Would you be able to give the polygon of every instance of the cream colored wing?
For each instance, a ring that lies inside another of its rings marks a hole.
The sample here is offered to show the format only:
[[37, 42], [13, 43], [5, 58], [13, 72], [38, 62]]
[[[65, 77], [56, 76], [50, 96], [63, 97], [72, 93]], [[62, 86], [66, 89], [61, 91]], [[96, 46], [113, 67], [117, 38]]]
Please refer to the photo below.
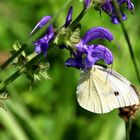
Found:
[[134, 87], [129, 81], [119, 74], [113, 70], [109, 68], [104, 68], [100, 66], [96, 65], [94, 66], [93, 66], [91, 70], [84, 72], [81, 74], [79, 82], [77, 89], [77, 99], [81, 107], [82, 107], [89, 111], [97, 113], [105, 113], [109, 112], [114, 109], [126, 106], [134, 105], [139, 103], [139, 100], [138, 93]]

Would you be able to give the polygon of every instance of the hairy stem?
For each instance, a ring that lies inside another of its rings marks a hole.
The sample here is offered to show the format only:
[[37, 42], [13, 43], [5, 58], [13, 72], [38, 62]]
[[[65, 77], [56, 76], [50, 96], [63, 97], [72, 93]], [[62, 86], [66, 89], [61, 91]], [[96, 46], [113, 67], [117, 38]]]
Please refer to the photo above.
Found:
[[5, 62], [0, 66], [0, 71], [4, 70], [17, 56], [21, 54], [21, 53], [27, 46], [28, 45], [24, 45], [13, 55]]
[[0, 92], [4, 92], [2, 91], [5, 90], [6, 85], [7, 86], [15, 80], [22, 74], [26, 71], [28, 67], [29, 67], [40, 58], [42, 57], [42, 53], [38, 54], [40, 55], [37, 55], [30, 60], [30, 61], [25, 64], [18, 70], [4, 81], [0, 83]]

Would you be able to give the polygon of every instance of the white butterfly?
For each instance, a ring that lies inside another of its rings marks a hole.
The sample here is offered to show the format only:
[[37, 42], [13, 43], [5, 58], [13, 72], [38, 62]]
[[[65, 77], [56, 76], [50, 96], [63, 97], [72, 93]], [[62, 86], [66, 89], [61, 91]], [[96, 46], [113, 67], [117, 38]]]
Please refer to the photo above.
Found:
[[91, 70], [83, 72], [81, 74], [79, 82], [77, 89], [77, 99], [80, 105], [80, 106], [89, 111], [97, 113], [105, 113], [109, 112], [114, 109], [126, 106], [130, 106], [135, 104], [139, 104], [139, 93], [133, 85], [125, 78], [121, 75], [115, 71], [109, 68], [105, 68], [101, 66], [95, 65], [91, 68]]

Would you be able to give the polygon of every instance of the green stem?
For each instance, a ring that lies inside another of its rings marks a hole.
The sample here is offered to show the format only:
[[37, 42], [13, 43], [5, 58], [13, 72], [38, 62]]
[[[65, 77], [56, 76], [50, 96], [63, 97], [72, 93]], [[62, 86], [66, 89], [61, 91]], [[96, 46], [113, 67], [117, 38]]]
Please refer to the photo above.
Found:
[[[49, 25], [50, 25], [56, 20], [62, 11], [64, 11], [64, 10], [72, 1], [73, 0], [69, 0], [67, 1], [66, 1], [65, 5], [58, 11], [56, 15], [44, 28], [39, 30], [37, 34], [36, 33], [35, 37], [30, 37], [30, 39], [26, 41], [27, 43], [28, 44], [29, 44], [35, 40], [36, 40], [47, 30], [45, 29], [49, 27]], [[24, 45], [13, 55], [4, 63], [0, 66], [0, 71], [4, 70], [19, 54], [28, 46], [26, 45]]]
[[84, 16], [87, 11], [88, 10], [84, 8], [78, 16], [72, 23], [70, 27], [71, 27], [72, 30], [81, 20]]
[[30, 66], [40, 58], [41, 58], [42, 54], [41, 52], [39, 55], [37, 55], [30, 60], [30, 61], [25, 64], [18, 70], [8, 78], [4, 81], [0, 83], [0, 91], [3, 92], [3, 91], [7, 85], [8, 85], [14, 81], [16, 79], [23, 73], [26, 71], [24, 70], [28, 70], [26, 68], [30, 67]]
[[[27, 68], [31, 66], [35, 60], [39, 59], [42, 55], [43, 54], [40, 54], [36, 56], [25, 64], [18, 70], [12, 75], [4, 81], [0, 83], [0, 91], [3, 91], [7, 85], [8, 85], [16, 79], [23, 73], [27, 70]], [[4, 69], [19, 55], [27, 46], [28, 45], [23, 45], [22, 48], [21, 48], [3, 64], [0, 67], [0, 71]], [[71, 28], [74, 28], [81, 20], [85, 14], [87, 10], [88, 9], [83, 9], [77, 18], [75, 19], [71, 25]], [[35, 38], [40, 36], [42, 33], [43, 31], [44, 33], [45, 28], [41, 30], [40, 31], [38, 34], [36, 34]], [[66, 5], [66, 6], [62, 8], [64, 9], [69, 3], [73, 0], [69, 0]], [[45, 26], [47, 27], [53, 22], [55, 18], [47, 25]], [[32, 42], [32, 40], [31, 38], [29, 41], [26, 42], [28, 43]]]
[[129, 50], [132, 61], [133, 62], [137, 77], [139, 82], [140, 82], [140, 76], [138, 68], [136, 61], [136, 59], [133, 51], [132, 46], [130, 42], [130, 40], [126, 29], [125, 28], [124, 23], [123, 25], [122, 15], [121, 15], [119, 7], [116, 1], [117, 0], [113, 0], [113, 4], [116, 10], [116, 12], [118, 16], [121, 26], [121, 27], [123, 31], [124, 36], [126, 40]]
[[130, 119], [126, 122], [125, 123], [126, 135], [126, 140], [129, 140], [130, 138], [129, 139], [131, 127], [131, 119]]
[[24, 45], [13, 55], [4, 63], [0, 66], [0, 71], [4, 70], [17, 56], [21, 54], [21, 53], [27, 46], [28, 45]]

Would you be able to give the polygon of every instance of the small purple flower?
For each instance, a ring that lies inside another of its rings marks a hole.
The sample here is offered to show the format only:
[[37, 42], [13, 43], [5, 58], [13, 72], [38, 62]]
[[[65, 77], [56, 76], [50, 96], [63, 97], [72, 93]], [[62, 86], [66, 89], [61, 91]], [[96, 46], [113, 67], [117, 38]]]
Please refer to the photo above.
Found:
[[69, 24], [70, 26], [71, 20], [72, 22], [72, 17], [73, 7], [70, 7], [68, 14], [66, 18], [66, 20], [64, 25], [66, 28]]
[[47, 24], [52, 18], [51, 16], [44, 16], [37, 24], [31, 32], [30, 35], [32, 35], [37, 28], [41, 28]]
[[74, 67], [79, 69], [82, 68], [83, 70], [84, 66], [82, 62], [82, 56], [74, 53], [74, 58], [70, 58], [65, 61], [65, 66], [70, 67]]
[[40, 53], [44, 53], [45, 57], [47, 54], [47, 52], [48, 46], [50, 42], [54, 37], [54, 34], [53, 27], [51, 24], [48, 28], [46, 33], [45, 36], [44, 36], [40, 39], [32, 43], [36, 46], [35, 48], [35, 52]]
[[[101, 7], [103, 11], [104, 11], [110, 16], [111, 20], [112, 23], [117, 24], [120, 22], [114, 6], [113, 5], [112, 0], [106, 0], [106, 1]], [[134, 6], [132, 2], [129, 0], [117, 0], [117, 2], [120, 8], [122, 8], [120, 7], [124, 4], [127, 4], [127, 9], [131, 11], [135, 10], [134, 9]], [[121, 9], [122, 20], [126, 20], [127, 18], [127, 17], [122, 11]]]
[[84, 60], [84, 62], [83, 62], [86, 69], [91, 67], [98, 61], [102, 59], [103, 60], [109, 65], [110, 64], [113, 62], [113, 57], [111, 51], [102, 45], [91, 45], [89, 46], [88, 46], [86, 54], [87, 54], [87, 55]]
[[76, 46], [77, 50], [81, 53], [85, 53], [85, 52], [87, 48], [87, 43], [88, 43], [93, 40], [98, 39], [105, 39], [109, 41], [112, 41], [113, 40], [113, 36], [111, 32], [105, 28], [101, 27], [96, 27], [92, 28], [86, 32], [86, 33], [83, 38], [82, 38], [78, 44], [76, 44]]
[[85, 9], [89, 8], [90, 4], [91, 4], [91, 0], [84, 0], [84, 5]]
[[132, 11], [133, 9], [134, 11], [134, 6], [132, 2], [130, 1], [132, 0], [118, 0], [119, 7], [120, 6], [123, 4], [127, 4], [127, 9]]
[[102, 27], [93, 27], [95, 28], [91, 28], [91, 29], [87, 31], [82, 40], [83, 40], [84, 44], [86, 44], [91, 41], [95, 39], [107, 39], [108, 41], [112, 41], [113, 40], [113, 36], [111, 32], [107, 29]]
[[96, 39], [107, 39], [105, 40], [111, 41], [113, 40], [113, 36], [111, 32], [108, 30], [102, 27], [96, 27], [87, 31], [83, 38], [81, 39], [79, 43], [75, 45], [75, 46], [77, 50], [77, 55], [76, 56], [74, 52], [73, 58], [69, 58], [65, 63], [66, 66], [79, 68], [86, 69], [91, 68], [95, 63], [101, 59], [105, 61], [107, 64], [111, 64], [113, 61], [113, 57], [111, 51], [104, 46], [99, 44], [93, 45], [88, 45], [89, 42]]

